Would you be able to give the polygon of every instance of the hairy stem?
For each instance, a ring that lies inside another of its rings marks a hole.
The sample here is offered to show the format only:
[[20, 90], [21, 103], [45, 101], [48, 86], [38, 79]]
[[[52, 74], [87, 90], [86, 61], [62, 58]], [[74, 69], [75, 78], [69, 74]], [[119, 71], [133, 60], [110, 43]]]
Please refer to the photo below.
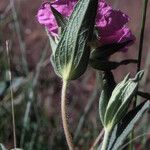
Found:
[[69, 149], [70, 150], [74, 150], [74, 147], [72, 137], [69, 131], [67, 120], [66, 105], [66, 93], [67, 85], [67, 81], [65, 81], [63, 80], [62, 90], [61, 97], [61, 109], [62, 121], [65, 135]]
[[147, 12], [148, 0], [144, 0], [143, 17], [142, 15], [142, 23], [140, 35], [139, 51], [138, 57], [137, 72], [139, 72], [141, 67], [142, 52], [143, 48], [144, 34], [145, 29], [146, 17]]

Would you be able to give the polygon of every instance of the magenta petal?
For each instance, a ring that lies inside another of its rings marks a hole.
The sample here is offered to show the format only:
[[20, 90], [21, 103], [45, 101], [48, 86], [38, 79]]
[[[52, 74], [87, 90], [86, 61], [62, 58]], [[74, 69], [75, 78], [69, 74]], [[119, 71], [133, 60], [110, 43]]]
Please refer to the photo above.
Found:
[[[115, 43], [120, 43], [131, 40], [132, 41], [129, 45], [133, 44], [135, 40], [135, 38], [130, 29], [126, 27], [126, 23], [129, 21], [129, 17], [121, 11], [120, 10], [116, 10], [114, 9], [105, 2], [105, 0], [99, 0], [98, 9], [96, 19], [96, 25], [95, 25], [98, 30], [99, 34], [99, 41], [101, 45], [103, 45]], [[38, 11], [37, 16], [38, 22], [46, 27], [49, 32], [52, 36], [58, 36], [58, 26], [54, 16], [51, 10], [50, 5], [51, 5], [65, 17], [69, 17], [70, 16], [72, 12], [74, 7], [78, 0], [56, 0], [52, 2], [44, 2]], [[125, 49], [127, 49], [126, 46]]]
[[[52, 35], [57, 35], [58, 31], [57, 32], [58, 28], [58, 27], [55, 19], [51, 11], [50, 7], [50, 3], [46, 2], [48, 3], [43, 3], [41, 7], [38, 11], [37, 16], [38, 22], [46, 27], [47, 29], [51, 34]], [[54, 29], [55, 27], [55, 31]]]
[[128, 16], [119, 10], [115, 10], [113, 9], [108, 5], [104, 2], [99, 2], [99, 6], [96, 20], [96, 26], [100, 31], [100, 36], [109, 36], [116, 31], [120, 29], [128, 22], [129, 18]]
[[102, 43], [103, 44], [119, 43], [121, 43], [127, 41], [131, 41], [129, 40], [134, 41], [135, 39], [135, 38], [131, 31], [128, 29], [130, 28], [124, 27], [123, 28], [117, 31], [111, 35], [109, 36], [105, 36], [100, 38], [100, 40]]
[[50, 5], [51, 5], [65, 17], [69, 17], [73, 10], [73, 8], [75, 4], [78, 1], [76, 0], [56, 0], [56, 1], [49, 3], [51, 2], [44, 2], [38, 11], [37, 15], [37, 19], [40, 24], [44, 25], [52, 36], [57, 36], [58, 34], [58, 26], [54, 16], [51, 10]]

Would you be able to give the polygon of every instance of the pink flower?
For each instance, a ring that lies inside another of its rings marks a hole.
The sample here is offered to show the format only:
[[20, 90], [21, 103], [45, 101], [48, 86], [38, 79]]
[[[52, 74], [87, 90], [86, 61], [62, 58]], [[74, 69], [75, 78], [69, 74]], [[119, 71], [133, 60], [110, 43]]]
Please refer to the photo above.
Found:
[[54, 16], [51, 10], [50, 5], [51, 5], [59, 12], [64, 16], [67, 17], [69, 17], [73, 10], [73, 8], [76, 2], [75, 0], [55, 0], [55, 2], [47, 2], [43, 3], [39, 10], [38, 11], [37, 16], [38, 22], [46, 27], [49, 32], [52, 36], [57, 36], [58, 34], [58, 26]]
[[[129, 28], [125, 26], [128, 21], [129, 21], [129, 17], [121, 11], [120, 10], [116, 10], [114, 9], [104, 2], [104, 0], [101, 2], [100, 0], [99, 5], [96, 20], [96, 27], [99, 33], [99, 40], [102, 45], [110, 44], [115, 43], [120, 43], [128, 41], [132, 41], [128, 44], [128, 46], [134, 43], [135, 39], [135, 36], [134, 36]], [[125, 51], [127, 48], [126, 46], [123, 50]]]
[[[126, 27], [127, 22], [129, 21], [129, 17], [121, 11], [120, 10], [116, 10], [114, 9], [105, 2], [105, 0], [99, 0], [98, 9], [96, 18], [96, 22], [95, 27], [97, 28], [99, 35], [98, 39], [99, 39], [100, 44], [103, 45], [115, 43], [121, 43], [127, 41], [131, 41], [129, 45], [130, 45], [135, 42], [135, 38], [134, 36], [128, 27]], [[41, 7], [38, 12], [37, 16], [39, 23], [43, 25], [48, 29], [49, 33], [53, 36], [57, 36], [58, 34], [58, 26], [52, 12], [50, 8], [50, 4], [51, 5], [65, 17], [69, 17], [72, 12], [74, 7], [78, 0], [56, 0], [53, 2], [47, 2], [43, 3]]]

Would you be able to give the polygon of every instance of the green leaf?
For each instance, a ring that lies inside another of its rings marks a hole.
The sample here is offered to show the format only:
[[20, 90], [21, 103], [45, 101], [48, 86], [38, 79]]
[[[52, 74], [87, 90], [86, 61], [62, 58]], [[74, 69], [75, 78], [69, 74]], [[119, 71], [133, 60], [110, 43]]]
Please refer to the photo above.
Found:
[[118, 126], [116, 132], [113, 133], [115, 138], [115, 139], [109, 150], [118, 150], [121, 145], [122, 145], [126, 138], [132, 130], [134, 127], [134, 126], [137, 122], [142, 116], [146, 110], [150, 107], [150, 102], [148, 101], [146, 101], [144, 102], [138, 106], [133, 110], [132, 110], [126, 114], [126, 115], [122, 120], [120, 124]]
[[123, 48], [131, 42], [132, 41], [125, 41], [127, 42], [119, 43], [115, 43], [107, 45], [104, 45], [95, 49], [91, 52], [90, 57], [91, 60], [98, 59], [104, 59], [109, 57], [113, 54], [117, 52], [121, 52], [119, 50]]
[[53, 7], [51, 5], [51, 9], [54, 15], [56, 20], [59, 27], [61, 27], [61, 33], [63, 31], [66, 26], [68, 20], [60, 13]]
[[103, 125], [104, 123], [104, 118], [106, 110], [107, 105], [111, 96], [112, 92], [114, 89], [116, 85], [113, 75], [111, 71], [105, 71], [107, 72], [103, 72], [103, 85], [102, 90], [99, 101], [99, 108], [100, 118]]
[[130, 103], [132, 99], [135, 95], [137, 91], [137, 88], [139, 80], [141, 80], [142, 77], [144, 72], [142, 71], [140, 71], [136, 76], [134, 79], [129, 79], [129, 75], [127, 75], [123, 81], [119, 84], [116, 87], [112, 93], [111, 97], [107, 106], [105, 115], [104, 120], [104, 124], [105, 128], [112, 128], [125, 116], [128, 109], [129, 103]]
[[73, 12], [69, 19], [60, 39], [58, 45], [56, 49], [55, 54], [53, 54], [53, 65], [56, 72], [59, 76], [66, 80], [70, 80], [75, 79], [81, 76], [85, 71], [87, 67], [88, 61], [89, 60], [90, 48], [88, 45], [88, 43], [91, 39], [95, 22], [95, 16], [96, 16], [98, 0], [80, 0], [75, 7]]

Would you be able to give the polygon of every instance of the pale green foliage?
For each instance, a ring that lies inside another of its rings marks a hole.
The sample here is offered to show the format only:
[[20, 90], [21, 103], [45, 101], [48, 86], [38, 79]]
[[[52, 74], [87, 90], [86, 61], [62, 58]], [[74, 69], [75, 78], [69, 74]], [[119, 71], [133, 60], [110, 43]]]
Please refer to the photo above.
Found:
[[[112, 132], [108, 133], [110, 134], [109, 136], [107, 148], [106, 150], [118, 150], [125, 140], [134, 127], [137, 122], [143, 115], [146, 110], [150, 107], [150, 102], [148, 101], [146, 101], [144, 102], [136, 107], [136, 108], [128, 112], [122, 120], [113, 128]], [[101, 144], [98, 148], [98, 150], [101, 150]]]
[[123, 81], [117, 85], [112, 94], [107, 106], [105, 115], [104, 120], [104, 124], [105, 128], [111, 128], [113, 127], [125, 116], [128, 109], [129, 104], [135, 95], [137, 91], [137, 88], [139, 80], [141, 80], [141, 79], [143, 75], [143, 71], [142, 71], [138, 73], [134, 79], [129, 79], [129, 75], [127, 75]]
[[148, 101], [145, 102], [141, 104], [131, 111], [125, 116], [120, 124], [119, 124], [115, 134], [115, 139], [112, 146], [111, 150], [118, 150], [119, 148], [123, 143], [126, 138], [132, 130], [134, 127], [134, 126], [137, 122], [143, 115], [145, 111], [149, 108], [150, 104], [150, 102]]
[[128, 112], [130, 102], [137, 93], [137, 89], [139, 82], [141, 79], [144, 73], [144, 71], [139, 71], [135, 77], [136, 78], [130, 79], [129, 77], [129, 73], [124, 79], [124, 80], [117, 85], [112, 92], [111, 96], [109, 96], [111, 92], [112, 89], [108, 88], [109, 87], [108, 83], [109, 83], [111, 79], [107, 80], [104, 78], [103, 82], [104, 84], [102, 93], [100, 97], [100, 104], [99, 108], [100, 116], [102, 122], [105, 129], [105, 134], [103, 143], [98, 149], [99, 150], [100, 150], [102, 145], [102, 150], [118, 150], [120, 146], [121, 146], [128, 135], [132, 130], [137, 122], [142, 116], [147, 109], [148, 109], [150, 105], [150, 101], [146, 101], [141, 104], [134, 109]]
[[103, 85], [102, 90], [99, 101], [99, 108], [100, 118], [103, 125], [104, 125], [104, 118], [106, 110], [106, 108], [108, 104], [110, 98], [113, 90], [116, 84], [114, 80], [114, 79], [113, 75], [111, 71], [108, 71], [104, 73], [103, 76]]

